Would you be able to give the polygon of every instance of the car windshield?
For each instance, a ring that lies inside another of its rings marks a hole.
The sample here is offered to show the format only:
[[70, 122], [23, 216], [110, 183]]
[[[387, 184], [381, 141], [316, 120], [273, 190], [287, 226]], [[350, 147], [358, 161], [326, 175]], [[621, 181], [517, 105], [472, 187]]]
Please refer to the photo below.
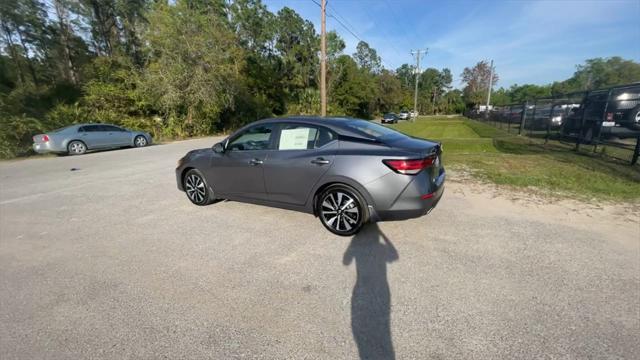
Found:
[[385, 114], [384, 117], [386, 119], [392, 118], [395, 116], [392, 114]]
[[383, 139], [387, 139], [395, 137], [399, 137], [406, 136], [401, 133], [397, 131], [392, 129], [369, 121], [363, 120], [351, 120], [346, 123], [347, 127], [354, 129], [378, 140]]

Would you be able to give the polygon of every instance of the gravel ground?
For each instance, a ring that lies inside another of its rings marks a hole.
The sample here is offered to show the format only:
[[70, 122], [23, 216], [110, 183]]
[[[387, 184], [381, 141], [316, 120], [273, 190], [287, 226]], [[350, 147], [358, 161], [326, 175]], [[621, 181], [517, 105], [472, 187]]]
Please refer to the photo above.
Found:
[[174, 164], [189, 149], [210, 146], [216, 139], [208, 138], [135, 149], [101, 152], [78, 157], [47, 157], [0, 163], [0, 354], [3, 359], [69, 359], [86, 358], [347, 359], [637, 358], [640, 353], [640, 226], [638, 214], [624, 208], [552, 204], [515, 200], [495, 188], [461, 181], [450, 181], [439, 207], [426, 217], [402, 222], [388, 222], [370, 226], [352, 239], [332, 236], [312, 215], [234, 202], [221, 202], [204, 208], [191, 205], [175, 185]]

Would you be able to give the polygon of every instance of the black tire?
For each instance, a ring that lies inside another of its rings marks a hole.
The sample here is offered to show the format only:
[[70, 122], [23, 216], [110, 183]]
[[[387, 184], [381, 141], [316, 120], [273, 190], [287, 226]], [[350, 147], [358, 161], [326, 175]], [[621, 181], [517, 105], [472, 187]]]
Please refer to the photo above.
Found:
[[640, 129], [640, 105], [638, 105], [629, 112], [627, 120], [630, 122], [632, 130], [633, 129]]
[[87, 145], [83, 142], [78, 140], [74, 140], [69, 143], [67, 147], [67, 153], [70, 155], [80, 155], [85, 154], [87, 150]]
[[200, 206], [208, 205], [215, 201], [214, 193], [210, 186], [208, 185], [204, 176], [196, 169], [191, 169], [183, 176], [183, 187], [188, 199], [194, 204]]
[[360, 231], [364, 224], [368, 222], [369, 217], [367, 204], [363, 197], [354, 189], [349, 186], [341, 184], [335, 184], [324, 189], [317, 199], [316, 207], [316, 211], [321, 222], [326, 229], [339, 236], [350, 236], [355, 234]]
[[140, 135], [139, 135], [134, 138], [134, 147], [145, 147], [148, 145], [148, 141], [147, 140], [144, 136]]

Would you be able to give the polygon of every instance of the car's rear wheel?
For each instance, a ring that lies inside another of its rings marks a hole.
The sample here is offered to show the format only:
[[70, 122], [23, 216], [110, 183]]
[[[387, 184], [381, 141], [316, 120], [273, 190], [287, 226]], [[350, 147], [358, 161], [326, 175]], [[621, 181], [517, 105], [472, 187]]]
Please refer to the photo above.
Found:
[[357, 191], [346, 185], [337, 184], [328, 187], [319, 196], [317, 202], [317, 213], [322, 223], [328, 230], [337, 235], [344, 236], [349, 236], [358, 232], [368, 219], [367, 206], [366, 202]]
[[143, 136], [139, 135], [140, 136], [136, 136], [134, 140], [134, 146], [137, 147], [144, 147], [148, 145], [148, 143], [147, 139]]
[[70, 155], [81, 155], [85, 153], [86, 153], [87, 148], [85, 144], [81, 141], [72, 141], [68, 144], [67, 148], [69, 156]]
[[191, 169], [185, 175], [183, 181], [184, 190], [189, 200], [194, 204], [200, 206], [208, 205], [215, 200], [213, 192], [206, 182], [204, 177], [197, 169]]
[[640, 105], [638, 105], [630, 111], [629, 116], [629, 121], [631, 121], [632, 127], [637, 128], [635, 129], [640, 129]]

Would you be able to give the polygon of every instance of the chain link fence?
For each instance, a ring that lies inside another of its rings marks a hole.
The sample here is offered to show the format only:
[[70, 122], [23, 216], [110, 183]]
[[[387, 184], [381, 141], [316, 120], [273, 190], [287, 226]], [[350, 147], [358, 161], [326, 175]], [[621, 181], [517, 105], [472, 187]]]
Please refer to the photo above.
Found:
[[546, 98], [537, 98], [526, 102], [495, 107], [487, 111], [472, 110], [465, 113], [467, 117], [485, 122], [511, 133], [541, 139], [545, 144], [551, 140], [571, 144], [578, 150], [583, 146], [592, 146], [592, 151], [604, 153], [609, 156], [627, 161], [632, 165], [636, 164], [640, 155], [640, 82], [627, 85], [589, 91], [569, 93]]

